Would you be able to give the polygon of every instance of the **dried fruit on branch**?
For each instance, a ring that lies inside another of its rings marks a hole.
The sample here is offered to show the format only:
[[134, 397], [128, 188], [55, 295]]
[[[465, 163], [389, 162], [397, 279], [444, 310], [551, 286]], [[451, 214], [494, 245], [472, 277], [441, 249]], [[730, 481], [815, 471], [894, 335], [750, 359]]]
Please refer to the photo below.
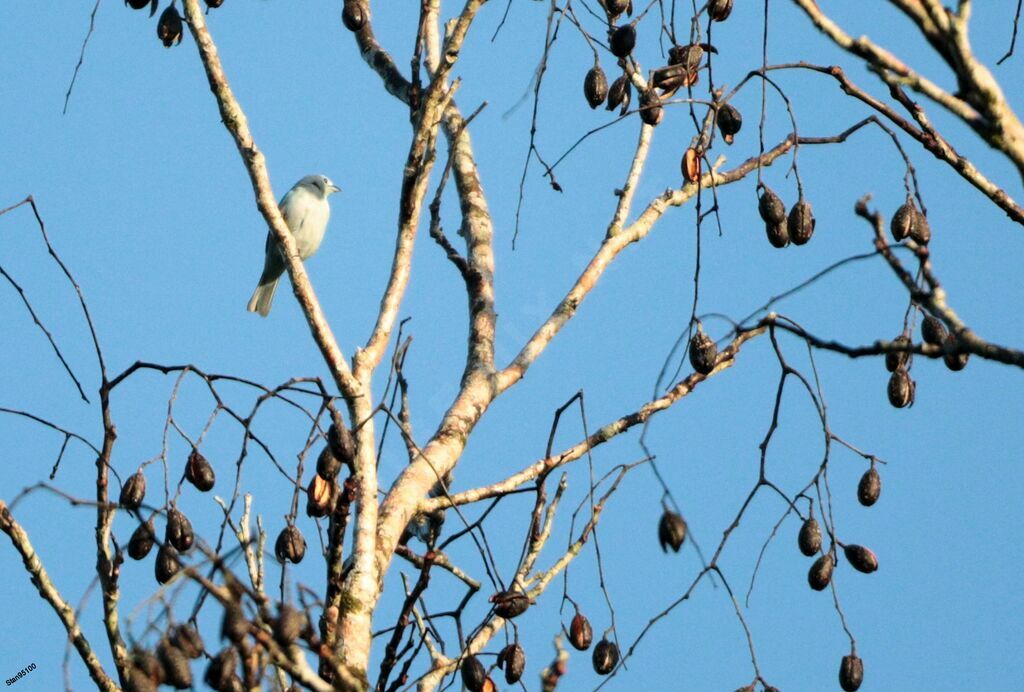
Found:
[[785, 207], [781, 199], [775, 192], [765, 185], [759, 198], [758, 210], [761, 217], [767, 224], [780, 224], [787, 222], [787, 216]]
[[697, 331], [691, 339], [689, 349], [689, 356], [690, 362], [695, 371], [701, 374], [706, 375], [713, 371], [716, 363], [718, 353], [716, 343], [704, 331], [702, 325], [698, 324]]
[[955, 335], [951, 333], [946, 338], [944, 342], [945, 351], [943, 356], [944, 362], [949, 370], [954, 371], [959, 371], [965, 368], [969, 357], [969, 353], [965, 351], [960, 351], [959, 343]]
[[181, 16], [178, 11], [176, 6], [173, 2], [162, 13], [157, 26], [157, 35], [165, 47], [170, 47], [176, 43], [180, 44], [183, 37], [183, 24]]
[[280, 604], [278, 616], [273, 624], [273, 634], [276, 641], [283, 647], [288, 647], [297, 640], [306, 626], [306, 618], [304, 614], [287, 604]]
[[355, 441], [351, 433], [343, 424], [339, 425], [332, 423], [328, 430], [328, 444], [333, 455], [350, 469], [354, 474], [355, 445]]
[[495, 613], [504, 619], [512, 619], [524, 613], [530, 607], [530, 601], [527, 595], [519, 591], [513, 590], [499, 592], [491, 596], [489, 600], [494, 603]]
[[847, 692], [856, 692], [861, 686], [863, 679], [863, 661], [854, 653], [843, 657], [839, 673], [839, 681], [843, 690]]
[[595, 672], [600, 675], [607, 675], [614, 669], [619, 660], [619, 650], [615, 643], [603, 637], [602, 640], [596, 645], [592, 654], [592, 662]]
[[733, 0], [711, 0], [708, 7], [709, 18], [713, 21], [725, 21], [729, 16], [733, 8]]
[[525, 669], [525, 652], [517, 642], [506, 646], [500, 653], [497, 660], [498, 666], [504, 669], [504, 676], [507, 683], [511, 685], [517, 683], [521, 678]]
[[192, 686], [192, 676], [187, 656], [179, 649], [165, 639], [161, 641], [157, 648], [157, 655], [165, 673], [164, 683], [176, 689], [187, 689]]
[[190, 659], [196, 659], [202, 656], [204, 649], [204, 643], [199, 633], [195, 627], [186, 623], [182, 623], [172, 628], [169, 635], [169, 639], [172, 644], [179, 649]]
[[232, 682], [235, 678], [235, 669], [238, 664], [238, 656], [234, 647], [228, 646], [220, 651], [217, 655], [213, 657], [204, 675], [204, 682], [215, 690], [230, 690]]
[[241, 606], [237, 603], [230, 603], [225, 606], [221, 627], [221, 638], [237, 644], [243, 640], [248, 633], [249, 629], [249, 623], [245, 616]]
[[667, 553], [669, 548], [678, 553], [684, 543], [687, 533], [687, 524], [681, 515], [672, 511], [665, 509], [659, 523], [658, 532], [659, 542], [663, 552]]
[[625, 114], [629, 108], [632, 90], [630, 81], [627, 75], [623, 74], [614, 81], [609, 89], [608, 94], [606, 109], [610, 111], [621, 105], [620, 116]]
[[641, 92], [639, 104], [640, 106], [640, 116], [643, 122], [648, 125], [655, 126], [659, 124], [663, 118], [664, 114], [664, 110], [661, 99], [653, 89], [648, 89]]
[[606, 75], [599, 64], [595, 64], [586, 74], [584, 82], [584, 94], [588, 103], [592, 109], [598, 108], [606, 99], [608, 92], [608, 87]]
[[206, 5], [210, 8], [213, 9], [219, 8], [223, 4], [223, 0], [205, 0]]
[[317, 474], [314, 474], [307, 488], [307, 501], [306, 512], [308, 516], [317, 518], [326, 516], [332, 510], [333, 490], [333, 483]]
[[784, 248], [789, 244], [790, 240], [786, 222], [775, 223], [771, 222], [767, 222], [765, 227], [767, 237], [771, 245], [776, 248]]
[[631, 0], [603, 0], [603, 3], [609, 16], [614, 19], [628, 10], [630, 10]]
[[685, 152], [681, 162], [681, 169], [685, 180], [692, 184], [696, 184], [700, 180], [701, 174], [701, 153], [695, 148], [691, 146]]
[[168, 544], [164, 544], [158, 551], [154, 567], [155, 577], [158, 583], [165, 584], [181, 570], [181, 564], [178, 558], [178, 554], [174, 547]]
[[145, 558], [151, 550], [155, 541], [155, 530], [151, 519], [149, 522], [141, 523], [131, 536], [128, 543], [128, 556], [135, 560], [141, 560]]
[[158, 0], [125, 0], [125, 4], [133, 9], [138, 10], [143, 9], [148, 6], [150, 7], [150, 18], [154, 15], [158, 6]]
[[612, 33], [610, 40], [610, 48], [612, 53], [619, 58], [625, 58], [631, 53], [636, 43], [637, 33], [634, 24], [626, 24], [615, 29]]
[[857, 545], [846, 545], [844, 548], [844, 553], [849, 563], [858, 571], [868, 574], [874, 572], [878, 569], [878, 561], [873, 551], [863, 546]]
[[283, 562], [287, 561], [297, 564], [301, 562], [304, 557], [306, 549], [306, 542], [301, 532], [296, 526], [289, 524], [280, 533], [275, 542], [275, 554], [279, 562]]
[[165, 540], [179, 551], [184, 552], [188, 551], [194, 543], [194, 532], [190, 521], [184, 514], [172, 506], [167, 513], [167, 523], [165, 536]]
[[890, 223], [890, 230], [893, 237], [896, 242], [900, 242], [909, 236], [918, 212], [911, 197], [909, 195], [904, 204], [899, 207], [893, 216]]
[[332, 452], [330, 445], [326, 445], [318, 456], [316, 467], [317, 474], [328, 480], [334, 480], [338, 475], [340, 471], [342, 463]]
[[730, 145], [733, 143], [735, 134], [739, 132], [742, 126], [742, 117], [738, 109], [730, 104], [724, 104], [719, 107], [716, 117], [717, 124], [725, 142]]
[[931, 238], [931, 234], [930, 225], [924, 213], [919, 210], [915, 209], [915, 218], [909, 232], [911, 238], [920, 245], [927, 245]]
[[485, 669], [483, 665], [475, 655], [468, 655], [463, 661], [461, 665], [461, 675], [464, 686], [471, 692], [481, 692], [484, 688], [487, 678]]
[[935, 345], [942, 345], [947, 337], [947, 332], [945, 327], [941, 321], [932, 315], [926, 315], [921, 325], [922, 338], [925, 343]]
[[815, 518], [811, 515], [802, 525], [798, 535], [798, 546], [802, 554], [809, 557], [813, 556], [820, 551], [822, 543], [822, 536], [819, 524]]
[[129, 687], [134, 687], [139, 690], [151, 690], [155, 692], [159, 684], [163, 682], [165, 674], [162, 664], [154, 653], [140, 647], [135, 647], [131, 654], [131, 664], [132, 668]]
[[129, 477], [122, 487], [119, 498], [119, 504], [125, 508], [131, 510], [135, 510], [139, 508], [145, 496], [146, 488], [146, 483], [145, 478], [141, 470]]
[[186, 464], [185, 478], [201, 492], [206, 492], [212, 489], [215, 484], [215, 473], [210, 463], [197, 449], [193, 449]]
[[588, 619], [581, 613], [577, 611], [570, 625], [569, 636], [569, 640], [573, 647], [581, 651], [587, 650], [591, 646], [593, 635], [593, 631]]
[[[910, 357], [910, 351], [893, 351], [887, 353], [885, 358], [886, 368], [890, 373], [901, 367], [905, 367]], [[895, 338], [893, 343], [908, 347], [912, 344], [911, 340], [905, 335], [901, 335]]]
[[864, 506], [869, 507], [875, 504], [880, 497], [881, 487], [881, 479], [879, 474], [873, 465], [869, 470], [865, 472], [859, 482], [857, 494], [859, 503]]
[[792, 243], [796, 245], [803, 245], [809, 241], [815, 229], [816, 221], [814, 218], [811, 205], [802, 198], [791, 208], [788, 218], [788, 223], [787, 228], [789, 237]]
[[831, 554], [827, 554], [818, 558], [811, 567], [808, 574], [808, 582], [811, 588], [817, 591], [821, 591], [828, 587], [834, 568], [834, 562]]
[[344, 4], [342, 15], [342, 20], [345, 27], [353, 32], [357, 32], [363, 28], [366, 22], [366, 17], [363, 8], [360, 3], [354, 0], [346, 0]]
[[902, 366], [893, 371], [888, 384], [887, 391], [888, 398], [891, 405], [897, 408], [904, 408], [912, 405], [914, 401], [916, 387], [915, 383], [910, 377], [905, 367]]

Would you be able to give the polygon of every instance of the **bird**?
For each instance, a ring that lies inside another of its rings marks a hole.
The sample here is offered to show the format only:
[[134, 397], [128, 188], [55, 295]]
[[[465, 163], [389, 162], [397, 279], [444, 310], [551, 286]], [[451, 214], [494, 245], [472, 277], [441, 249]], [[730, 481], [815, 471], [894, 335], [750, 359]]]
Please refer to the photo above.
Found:
[[[279, 209], [296, 243], [301, 261], [315, 254], [323, 239], [330, 215], [330, 208], [327, 197], [342, 190], [325, 176], [316, 174], [303, 177], [284, 195], [279, 203]], [[266, 317], [269, 313], [279, 280], [285, 269], [285, 262], [273, 233], [269, 232], [266, 240], [264, 268], [257, 287], [247, 305], [247, 310]]]

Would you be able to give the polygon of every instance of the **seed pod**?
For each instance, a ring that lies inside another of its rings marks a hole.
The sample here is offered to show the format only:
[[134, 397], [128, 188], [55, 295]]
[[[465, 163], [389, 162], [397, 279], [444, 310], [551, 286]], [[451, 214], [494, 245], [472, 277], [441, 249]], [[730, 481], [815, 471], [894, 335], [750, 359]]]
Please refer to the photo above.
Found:
[[625, 58], [631, 53], [636, 43], [637, 33], [634, 24], [626, 24], [615, 29], [612, 34], [610, 40], [610, 47], [612, 54], [619, 58]]
[[328, 443], [332, 453], [340, 461], [351, 469], [354, 469], [355, 447], [355, 441], [351, 433], [343, 424], [339, 426], [332, 423], [328, 430]]
[[629, 8], [630, 0], [605, 0], [604, 2], [608, 15], [613, 19], [619, 16]]
[[235, 644], [239, 643], [244, 639], [248, 632], [249, 628], [249, 624], [240, 605], [236, 603], [229, 603], [225, 608], [221, 626], [221, 638], [226, 639]]
[[690, 183], [695, 184], [700, 180], [701, 172], [701, 159], [700, 152], [693, 147], [689, 147], [685, 152], [681, 162], [681, 168], [684, 179]]
[[205, 0], [206, 5], [210, 8], [213, 9], [219, 8], [223, 4], [223, 0]]
[[[890, 352], [886, 353], [885, 361], [887, 370], [892, 372], [899, 368], [905, 367], [911, 354], [907, 351], [900, 351], [898, 352]], [[908, 346], [912, 343], [907, 335], [901, 335], [895, 338], [893, 344], [899, 344]]]
[[333, 487], [333, 483], [325, 479], [318, 474], [314, 474], [307, 488], [307, 502], [306, 511], [308, 516], [313, 517], [324, 517], [332, 510]]
[[843, 690], [847, 692], [856, 692], [861, 686], [863, 679], [863, 661], [856, 654], [852, 653], [843, 657], [839, 673], [839, 681]]
[[640, 117], [644, 123], [653, 126], [657, 126], [662, 120], [664, 115], [664, 111], [661, 100], [657, 93], [652, 89], [647, 89], [640, 93]]
[[733, 0], [711, 0], [708, 10], [709, 16], [712, 21], [725, 21], [729, 16], [733, 8]]
[[674, 552], [678, 553], [685, 540], [687, 532], [687, 525], [682, 516], [665, 508], [659, 524], [658, 531], [659, 542], [663, 552], [668, 552], [667, 548], [671, 548]]
[[916, 388], [915, 384], [904, 367], [900, 367], [893, 371], [888, 384], [887, 391], [889, 401], [891, 405], [897, 408], [904, 408], [912, 405], [914, 401]]
[[520, 615], [527, 610], [530, 605], [530, 600], [525, 594], [519, 591], [510, 590], [499, 592], [491, 596], [489, 600], [495, 604], [495, 613], [504, 619], [512, 619]]
[[514, 643], [506, 646], [499, 654], [497, 661], [499, 667], [504, 668], [504, 676], [507, 683], [511, 685], [517, 683], [522, 677], [525, 667], [526, 660], [524, 651], [518, 643]]
[[122, 487], [119, 499], [119, 504], [126, 509], [133, 510], [137, 510], [144, 499], [146, 490], [146, 483], [145, 478], [141, 470], [129, 477]]
[[187, 656], [179, 649], [165, 639], [161, 641], [157, 648], [157, 655], [163, 667], [165, 674], [164, 683], [176, 689], [186, 689], [192, 686], [192, 677]]
[[475, 655], [469, 655], [463, 661], [461, 665], [461, 675], [464, 686], [471, 692], [481, 692], [484, 688], [487, 677], [485, 669], [483, 665]]
[[879, 474], [873, 466], [864, 473], [859, 482], [857, 494], [859, 503], [864, 506], [869, 507], [874, 505], [880, 497], [881, 487], [881, 479]]
[[332, 452], [330, 445], [326, 445], [318, 456], [316, 467], [317, 474], [326, 479], [333, 480], [337, 477], [340, 471], [342, 463]]
[[169, 543], [180, 552], [185, 552], [190, 549], [194, 541], [194, 533], [190, 520], [182, 513], [173, 507], [168, 510], [167, 517], [167, 523], [165, 537], [165, 541]]
[[206, 492], [213, 488], [215, 481], [215, 473], [210, 463], [197, 449], [193, 449], [186, 464], [185, 478], [202, 492]]
[[158, 0], [125, 0], [125, 4], [136, 10], [143, 9], [148, 5], [150, 8], [150, 18], [154, 15], [158, 6]]
[[609, 89], [606, 109], [610, 111], [621, 105], [620, 115], [624, 115], [628, 111], [631, 99], [631, 84], [627, 76], [623, 74], [614, 81]]
[[354, 0], [346, 0], [344, 4], [342, 15], [342, 20], [345, 27], [353, 32], [357, 32], [362, 29], [366, 21], [366, 17], [362, 6]]
[[162, 13], [157, 26], [157, 35], [165, 47], [170, 47], [176, 42], [180, 44], [183, 37], [183, 24], [182, 19], [174, 3], [172, 3]]
[[818, 558], [811, 567], [808, 574], [808, 581], [811, 588], [817, 591], [822, 591], [829, 585], [834, 568], [834, 562], [831, 554], [827, 554]]
[[135, 560], [141, 560], [145, 558], [151, 550], [154, 544], [155, 538], [155, 531], [151, 520], [145, 523], [141, 523], [131, 536], [128, 543], [128, 556]]
[[306, 625], [306, 619], [303, 613], [288, 605], [282, 603], [279, 607], [279, 612], [273, 626], [273, 634], [276, 641], [283, 647], [288, 647], [298, 639]]
[[926, 315], [921, 325], [922, 338], [925, 343], [935, 345], [941, 345], [945, 340], [947, 336], [947, 332], [942, 322], [937, 318], [931, 315]]
[[965, 368], [970, 354], [966, 351], [962, 352], [958, 351], [959, 347], [957, 339], [955, 335], [951, 333], [944, 339], [944, 347], [948, 350], [945, 350], [943, 356], [944, 362], [949, 370], [956, 372]]
[[735, 107], [730, 104], [724, 104], [719, 107], [716, 117], [717, 124], [725, 142], [730, 145], [733, 143], [735, 134], [739, 132], [742, 126], [742, 117], [739, 111]]
[[914, 222], [911, 227], [909, 232], [912, 239], [920, 245], [927, 245], [931, 238], [931, 234], [930, 225], [925, 214], [915, 208], [915, 215]]
[[177, 551], [170, 544], [164, 544], [158, 551], [155, 563], [155, 577], [159, 584], [165, 584], [181, 570], [181, 564], [179, 560]]
[[153, 653], [140, 647], [135, 647], [132, 652], [132, 665], [141, 675], [153, 685], [153, 690], [158, 685], [163, 682], [165, 676], [165, 672], [159, 658]]
[[878, 569], [878, 560], [874, 553], [868, 548], [858, 545], [847, 545], [843, 547], [845, 555], [848, 561], [854, 568], [863, 573], [872, 573]]
[[909, 236], [918, 212], [911, 197], [909, 195], [904, 204], [899, 207], [893, 216], [890, 223], [890, 230], [893, 237], [896, 242], [900, 242]]
[[781, 224], [787, 222], [787, 216], [785, 207], [780, 197], [769, 187], [763, 186], [764, 188], [759, 198], [758, 210], [761, 217], [766, 223], [773, 224]]
[[128, 670], [126, 683], [124, 688], [125, 692], [158, 692], [158, 684], [152, 680], [140, 669], [132, 665]]
[[771, 245], [776, 248], [783, 248], [789, 245], [790, 240], [787, 225], [785, 222], [778, 223], [766, 222], [765, 227], [767, 237]]
[[822, 536], [818, 522], [812, 515], [802, 525], [798, 535], [798, 546], [802, 554], [809, 557], [813, 556], [820, 551], [822, 543]]
[[603, 676], [609, 674], [615, 667], [619, 660], [619, 651], [617, 645], [605, 638], [603, 638], [595, 647], [592, 654], [592, 661], [593, 667], [596, 673]]
[[490, 676], [487, 676], [484, 681], [483, 688], [482, 686], [481, 692], [497, 692], [497, 688]]
[[301, 531], [295, 526], [289, 523], [279, 534], [275, 542], [275, 554], [279, 562], [283, 563], [287, 561], [297, 564], [301, 562], [304, 557], [306, 549], [306, 543]]
[[595, 64], [586, 74], [584, 82], [584, 93], [587, 101], [592, 109], [596, 109], [604, 102], [608, 92], [608, 86], [606, 76], [599, 64]]
[[689, 73], [683, 65], [670, 65], [653, 70], [650, 81], [651, 86], [661, 89], [664, 94], [673, 93], [681, 87], [690, 85], [696, 82], [696, 73]]
[[796, 245], [802, 245], [809, 241], [815, 229], [816, 221], [813, 216], [811, 205], [802, 198], [792, 207], [788, 217], [788, 233], [791, 241]]
[[717, 356], [717, 347], [714, 341], [703, 330], [702, 326], [698, 324], [697, 331], [690, 340], [689, 355], [690, 363], [696, 372], [705, 375], [709, 374], [715, 367]]
[[204, 647], [204, 643], [195, 626], [183, 623], [173, 628], [169, 634], [169, 639], [171, 643], [185, 654], [189, 659], [196, 659], [203, 655]]
[[219, 691], [230, 689], [231, 680], [235, 677], [234, 671], [238, 663], [238, 656], [236, 651], [233, 647], [229, 646], [220, 651], [217, 655], [212, 658], [204, 674], [204, 682], [212, 688]]
[[593, 633], [592, 628], [587, 618], [581, 613], [577, 611], [571, 623], [569, 633], [569, 640], [573, 647], [580, 651], [584, 651], [588, 649], [592, 643]]

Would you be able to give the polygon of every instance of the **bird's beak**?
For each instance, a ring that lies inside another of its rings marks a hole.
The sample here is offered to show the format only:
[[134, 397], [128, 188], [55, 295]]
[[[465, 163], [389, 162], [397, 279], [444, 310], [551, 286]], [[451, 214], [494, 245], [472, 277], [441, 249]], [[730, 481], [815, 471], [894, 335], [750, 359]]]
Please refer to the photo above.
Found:
[[336, 185], [332, 184], [329, 187], [329, 191], [333, 193], [340, 192], [341, 192], [341, 188]]

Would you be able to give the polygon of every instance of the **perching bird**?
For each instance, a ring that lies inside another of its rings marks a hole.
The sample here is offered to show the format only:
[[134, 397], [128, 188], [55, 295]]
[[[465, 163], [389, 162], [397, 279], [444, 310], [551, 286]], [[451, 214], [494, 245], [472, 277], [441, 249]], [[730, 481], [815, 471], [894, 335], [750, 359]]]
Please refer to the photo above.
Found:
[[[317, 251], [322, 241], [330, 215], [330, 208], [326, 197], [341, 190], [326, 177], [321, 175], [310, 175], [301, 179], [284, 195], [279, 204], [280, 211], [297, 244], [300, 258], [305, 261]], [[264, 317], [268, 315], [279, 279], [285, 270], [285, 262], [272, 233], [268, 233], [263, 273], [247, 307], [249, 312], [257, 312]]]

